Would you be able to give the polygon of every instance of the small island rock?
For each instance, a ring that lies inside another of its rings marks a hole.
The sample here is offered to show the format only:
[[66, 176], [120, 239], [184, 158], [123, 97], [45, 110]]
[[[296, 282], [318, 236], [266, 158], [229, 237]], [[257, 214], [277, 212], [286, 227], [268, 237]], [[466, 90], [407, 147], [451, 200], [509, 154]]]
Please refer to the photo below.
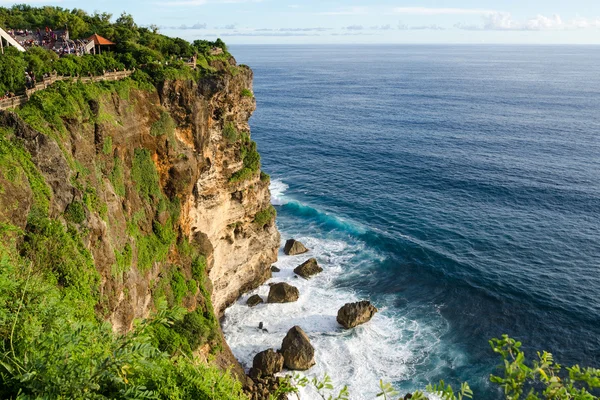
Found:
[[284, 358], [282, 354], [275, 352], [273, 349], [269, 349], [256, 354], [253, 360], [253, 367], [251, 367], [257, 371], [260, 371], [262, 375], [273, 375], [277, 373], [282, 371], [284, 363]]
[[337, 322], [345, 328], [349, 329], [369, 321], [378, 310], [367, 300], [354, 303], [348, 303], [339, 309], [337, 316]]
[[272, 285], [270, 287], [267, 303], [284, 303], [297, 301], [299, 297], [299, 290], [295, 287], [284, 282], [280, 282]]
[[294, 239], [290, 239], [288, 240], [287, 240], [284, 246], [284, 254], [289, 255], [296, 255], [308, 252], [308, 250], [301, 242], [297, 241]]
[[257, 294], [250, 296], [247, 301], [247, 305], [250, 307], [253, 307], [259, 304], [264, 302], [264, 301], [261, 296], [260, 296]]
[[315, 364], [314, 355], [314, 349], [306, 333], [298, 326], [295, 326], [290, 329], [283, 340], [280, 352], [283, 356], [284, 360], [284, 366], [291, 370], [307, 370]]
[[311, 276], [319, 273], [324, 270], [318, 265], [316, 258], [311, 258], [294, 269], [294, 273], [306, 279], [310, 278]]
[[271, 271], [274, 272], [279, 272], [281, 271], [280, 268], [279, 268], [275, 266], [271, 266]]

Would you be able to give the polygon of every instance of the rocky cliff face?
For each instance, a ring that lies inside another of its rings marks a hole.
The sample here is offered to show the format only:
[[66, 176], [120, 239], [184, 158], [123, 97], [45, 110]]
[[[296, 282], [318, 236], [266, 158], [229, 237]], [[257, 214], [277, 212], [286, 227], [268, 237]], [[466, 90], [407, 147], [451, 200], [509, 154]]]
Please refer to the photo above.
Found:
[[[217, 316], [243, 292], [257, 286], [270, 277], [270, 265], [276, 260], [279, 238], [270, 204], [269, 180], [257, 167], [255, 145], [249, 138], [248, 120], [255, 108], [255, 101], [248, 91], [252, 85], [252, 71], [246, 66], [236, 66], [233, 60], [214, 66], [217, 72], [198, 81], [167, 81], [158, 88], [149, 88], [127, 81], [95, 86], [65, 83], [43, 92], [17, 113], [0, 111], [0, 127], [5, 141], [22, 147], [45, 182], [47, 189], [37, 187], [29, 175], [17, 179], [6, 170], [0, 171], [0, 223], [13, 225], [25, 231], [31, 229], [31, 215], [40, 213], [69, 227], [89, 251], [99, 275], [97, 312], [112, 323], [116, 331], [127, 331], [135, 318], [147, 317], [158, 297], [166, 297], [170, 304], [181, 304], [189, 310], [200, 309], [211, 315], [211, 301]], [[199, 274], [208, 275], [206, 282]]]

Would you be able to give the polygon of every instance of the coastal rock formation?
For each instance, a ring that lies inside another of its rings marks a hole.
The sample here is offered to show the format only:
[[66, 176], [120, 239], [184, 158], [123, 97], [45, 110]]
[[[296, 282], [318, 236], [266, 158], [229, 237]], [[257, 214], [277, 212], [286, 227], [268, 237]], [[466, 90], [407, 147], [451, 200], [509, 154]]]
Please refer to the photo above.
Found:
[[368, 301], [361, 301], [354, 303], [348, 303], [339, 309], [337, 316], [337, 322], [345, 328], [348, 329], [352, 328], [369, 321], [378, 310]]
[[256, 294], [249, 297], [246, 304], [250, 307], [253, 307], [264, 302], [264, 301], [260, 295]]
[[282, 283], [277, 283], [270, 286], [267, 302], [270, 303], [284, 303], [297, 301], [299, 297], [299, 290], [295, 287], [284, 282], [280, 282]]
[[284, 246], [284, 254], [289, 255], [295, 255], [302, 254], [308, 252], [308, 250], [301, 242], [297, 241], [294, 239], [291, 239], [287, 240]]
[[281, 271], [280, 268], [279, 268], [275, 266], [271, 266], [271, 271], [276, 273]]
[[290, 329], [283, 340], [281, 348], [281, 352], [284, 358], [284, 366], [291, 370], [307, 370], [315, 364], [314, 355], [314, 349], [306, 333], [298, 326], [295, 326]]
[[310, 277], [323, 271], [323, 270], [318, 264], [316, 258], [311, 258], [294, 269], [294, 273], [308, 280]]
[[253, 360], [253, 369], [261, 373], [261, 375], [273, 375], [283, 370], [284, 358], [282, 354], [276, 352], [272, 349], [269, 349], [256, 354]]
[[99, 301], [96, 308], [112, 325], [116, 332], [129, 332], [135, 319], [149, 316], [159, 297], [168, 297], [169, 307], [180, 304], [191, 314], [204, 316], [211, 330], [210, 339], [195, 348], [195, 355], [206, 360], [213, 346], [219, 349], [214, 362], [225, 369], [233, 365], [232, 372], [244, 381], [245, 375], [223, 339], [218, 322], [225, 309], [242, 294], [257, 287], [271, 277], [271, 266], [277, 259], [280, 240], [270, 199], [268, 175], [262, 174], [258, 162], [248, 165], [248, 153], [257, 159], [256, 144], [251, 140], [248, 121], [256, 105], [255, 98], [241, 95], [243, 91], [252, 89], [252, 72], [248, 66], [238, 66], [233, 58], [227, 61], [217, 59], [211, 66], [217, 73], [193, 80], [168, 80], [142, 90], [134, 81], [126, 81], [110, 90], [105, 85], [94, 88], [94, 99], [80, 95], [82, 86], [66, 83], [61, 90], [69, 92], [69, 96], [39, 97], [39, 102], [29, 102], [26, 107], [49, 107], [44, 102], [60, 102], [52, 107], [72, 110], [69, 118], [55, 118], [52, 125], [44, 120], [46, 113], [35, 113], [35, 125], [12, 111], [0, 111], [3, 140], [18, 144], [28, 173], [34, 174], [36, 186], [31, 185], [24, 172], [11, 181], [0, 170], [0, 185], [7, 190], [0, 191], [0, 224], [14, 226], [24, 231], [31, 229], [27, 216], [35, 209], [40, 221], [61, 231], [69, 226], [69, 237], [78, 240], [71, 253], [80, 255], [78, 268], [90, 277], [81, 288], [93, 287]]

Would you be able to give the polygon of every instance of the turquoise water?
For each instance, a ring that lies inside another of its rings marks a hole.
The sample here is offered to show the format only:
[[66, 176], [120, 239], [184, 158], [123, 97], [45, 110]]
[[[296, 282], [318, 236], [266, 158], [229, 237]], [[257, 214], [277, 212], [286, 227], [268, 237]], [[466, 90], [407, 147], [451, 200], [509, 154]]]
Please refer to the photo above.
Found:
[[[305, 241], [326, 271], [309, 282], [296, 280], [290, 271], [307, 257], [280, 257], [281, 274], [273, 280], [287, 280], [301, 287], [301, 301], [294, 305], [262, 305], [249, 311], [241, 302], [228, 310], [223, 328], [234, 352], [248, 366], [254, 353], [269, 346], [278, 347], [288, 328], [297, 323], [305, 329], [317, 348], [317, 364], [308, 374], [330, 373], [337, 384], [350, 384], [355, 398], [373, 398], [379, 377], [392, 382], [404, 392], [441, 378], [453, 383], [468, 380], [480, 398], [498, 398], [498, 391], [487, 382], [499, 360], [490, 351], [487, 339], [507, 333], [523, 341], [526, 352], [548, 349], [564, 364], [600, 365], [600, 66], [600, 47], [571, 46], [246, 46], [231, 48], [239, 63], [249, 64], [255, 72], [254, 91], [259, 105], [250, 123], [261, 154], [263, 169], [272, 175], [273, 198], [278, 210], [277, 222], [284, 239], [295, 237]], [[352, 332], [341, 331], [334, 322], [337, 310], [344, 302], [368, 297], [382, 310], [370, 323]], [[255, 331], [260, 320], [270, 329], [266, 335]], [[266, 286], [255, 293], [267, 294]]]

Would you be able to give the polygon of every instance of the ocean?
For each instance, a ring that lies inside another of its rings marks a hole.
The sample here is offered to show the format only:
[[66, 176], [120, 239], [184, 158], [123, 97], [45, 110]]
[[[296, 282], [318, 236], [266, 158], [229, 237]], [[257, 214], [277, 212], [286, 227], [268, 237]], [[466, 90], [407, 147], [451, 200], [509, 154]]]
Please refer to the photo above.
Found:
[[[248, 369], [255, 353], [270, 347], [278, 349], [287, 330], [297, 324], [307, 332], [316, 350], [316, 363], [307, 376], [330, 375], [336, 386], [349, 385], [352, 399], [374, 399], [380, 379], [393, 384], [402, 394], [442, 379], [454, 385], [467, 380], [479, 399], [501, 399], [499, 388], [489, 383], [489, 376], [502, 361], [492, 352], [487, 340], [505, 333], [522, 341], [527, 356], [534, 357], [537, 350], [549, 350], [562, 365], [600, 366], [600, 73], [600, 46], [316, 46], [231, 46], [236, 59], [253, 68], [257, 109], [249, 124], [262, 157], [262, 169], [272, 176], [271, 190], [282, 241], [294, 237], [312, 249], [308, 254], [290, 257], [281, 253], [272, 282], [286, 281], [300, 288], [299, 302], [248, 308], [244, 302], [251, 293], [268, 294], [266, 285], [241, 298], [226, 311], [222, 329], [234, 353]], [[342, 330], [334, 318], [342, 304], [363, 299], [371, 300], [380, 310], [370, 322], [350, 331]], [[291, 269], [313, 255], [325, 271], [309, 280], [295, 278]], [[304, 399], [317, 398], [315, 394], [304, 390]], [[262, 321], [268, 333], [256, 329]]]

